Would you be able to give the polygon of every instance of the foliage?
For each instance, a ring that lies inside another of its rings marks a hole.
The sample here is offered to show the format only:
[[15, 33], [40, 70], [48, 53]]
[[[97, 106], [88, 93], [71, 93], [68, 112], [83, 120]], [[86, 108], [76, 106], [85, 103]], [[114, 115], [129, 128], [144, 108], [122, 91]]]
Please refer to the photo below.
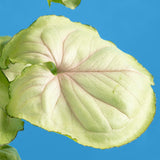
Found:
[[[16, 136], [18, 131], [23, 130], [23, 119], [46, 130], [56, 132], [64, 135], [83, 145], [102, 149], [116, 147], [123, 145], [130, 142], [140, 136], [147, 128], [153, 119], [155, 112], [155, 96], [151, 86], [154, 84], [152, 75], [140, 64], [138, 63], [136, 59], [117, 48], [112, 42], [101, 39], [95, 28], [76, 22], [72, 22], [65, 17], [52, 15], [53, 16], [45, 16], [41, 17], [28, 28], [21, 31], [12, 38], [8, 36], [0, 37], [0, 132], [0, 159], [5, 160], [20, 160], [17, 150], [5, 144], [10, 143]], [[47, 0], [50, 7], [51, 2], [60, 3], [69, 8], [74, 9], [80, 4], [81, 0]]]
[[65, 6], [69, 8], [74, 9], [80, 4], [81, 0], [48, 0], [49, 7], [51, 4], [51, 2], [59, 3], [64, 5]]
[[3, 50], [0, 62], [0, 66], [10, 82], [9, 88], [10, 94], [10, 98], [7, 107], [8, 114], [13, 117], [26, 120], [33, 124], [49, 131], [53, 131], [68, 136], [79, 143], [88, 146], [104, 149], [122, 145], [130, 142], [141, 135], [146, 129], [152, 121], [155, 111], [155, 97], [151, 85], [153, 85], [153, 76], [144, 68], [131, 56], [121, 51], [113, 43], [104, 40], [100, 38], [98, 32], [93, 28], [87, 25], [71, 21], [63, 16], [53, 16], [45, 16], [41, 17], [28, 28], [23, 30], [14, 36], [5, 46]]

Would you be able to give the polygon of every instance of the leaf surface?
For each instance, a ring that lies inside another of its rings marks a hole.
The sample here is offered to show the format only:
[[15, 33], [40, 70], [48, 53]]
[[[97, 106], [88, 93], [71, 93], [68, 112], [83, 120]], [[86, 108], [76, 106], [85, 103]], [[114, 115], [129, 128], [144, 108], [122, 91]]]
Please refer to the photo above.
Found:
[[22, 63], [27, 66], [15, 79], [11, 84], [10, 89], [11, 98], [7, 110], [9, 114], [15, 117], [24, 119], [32, 123], [49, 131], [57, 132], [70, 137], [81, 144], [98, 148], [109, 148], [122, 145], [130, 142], [135, 139], [143, 133], [152, 121], [155, 111], [155, 98], [154, 93], [151, 87], [153, 83], [153, 78], [149, 72], [144, 68], [131, 56], [121, 51], [112, 43], [101, 39], [95, 29], [89, 26], [78, 23], [74, 23], [64, 17], [50, 16], [42, 17], [30, 26], [29, 28], [18, 33], [5, 47], [2, 54], [1, 66], [6, 68], [6, 60], [16, 64]]

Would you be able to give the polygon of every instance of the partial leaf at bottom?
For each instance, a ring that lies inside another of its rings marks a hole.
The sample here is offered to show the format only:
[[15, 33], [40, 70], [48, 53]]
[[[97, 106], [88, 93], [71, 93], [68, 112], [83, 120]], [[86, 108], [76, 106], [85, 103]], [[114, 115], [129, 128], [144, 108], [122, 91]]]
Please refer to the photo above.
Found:
[[16, 149], [8, 145], [2, 145], [4, 146], [0, 146], [0, 159], [3, 160], [21, 160], [21, 159]]

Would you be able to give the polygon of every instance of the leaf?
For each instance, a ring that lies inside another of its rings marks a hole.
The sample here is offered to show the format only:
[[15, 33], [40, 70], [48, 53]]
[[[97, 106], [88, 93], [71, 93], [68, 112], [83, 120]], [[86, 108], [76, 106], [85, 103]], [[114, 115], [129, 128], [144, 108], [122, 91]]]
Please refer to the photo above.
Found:
[[7, 110], [9, 114], [15, 117], [24, 119], [35, 125], [43, 128], [49, 131], [54, 131], [69, 137], [81, 144], [97, 148], [109, 148], [122, 145], [130, 142], [140, 136], [147, 128], [153, 119], [155, 112], [155, 96], [151, 86], [153, 84], [153, 78], [149, 72], [144, 68], [131, 56], [121, 51], [111, 42], [102, 40], [95, 29], [89, 26], [78, 23], [74, 23], [64, 17], [52, 16], [45, 16], [40, 18], [27, 29], [22, 31], [12, 38], [12, 40], [7, 44], [3, 50], [1, 64], [2, 67], [7, 67], [6, 60], [16, 64], [22, 63], [27, 66], [15, 79], [10, 86], [10, 101]]
[[[10, 62], [7, 62], [8, 65], [7, 69], [3, 70], [2, 68], [2, 72], [5, 73], [5, 74], [8, 78], [9, 82], [10, 81], [14, 80], [16, 76], [20, 74], [22, 70], [27, 66], [21, 63], [17, 64], [11, 64], [13, 63], [8, 64]], [[10, 36], [1, 36], [0, 39], [0, 57], [2, 53], [2, 50], [7, 43], [8, 43], [11, 38]]]
[[8, 145], [3, 145], [5, 146], [1, 146], [0, 149], [0, 159], [3, 160], [21, 160], [21, 159], [15, 148], [12, 147]]
[[81, 3], [81, 0], [47, 0], [50, 7], [51, 3], [52, 2], [59, 3], [64, 5], [65, 6], [69, 8], [74, 9]]
[[9, 66], [5, 69], [2, 69], [3, 72], [6, 76], [10, 82], [14, 80], [17, 76], [21, 74], [22, 70], [27, 67], [31, 65], [30, 64], [26, 65], [23, 63], [19, 63], [13, 64], [11, 63], [7, 65]]
[[9, 97], [8, 92], [9, 83], [1, 71], [0, 72], [0, 145], [6, 144], [12, 141], [16, 136], [18, 131], [23, 129], [23, 121], [22, 121], [18, 119], [9, 117], [6, 112], [5, 109], [5, 108], [9, 101]]
[[9, 36], [0, 36], [0, 55], [1, 57], [2, 50], [6, 43], [7, 45], [8, 41], [12, 38]]

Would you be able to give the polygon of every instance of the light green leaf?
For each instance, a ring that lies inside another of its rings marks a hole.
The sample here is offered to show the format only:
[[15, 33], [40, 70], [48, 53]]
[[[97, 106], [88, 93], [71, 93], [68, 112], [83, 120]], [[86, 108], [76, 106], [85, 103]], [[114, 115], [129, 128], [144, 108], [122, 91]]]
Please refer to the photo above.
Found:
[[3, 160], [21, 160], [21, 159], [16, 149], [8, 145], [4, 145], [0, 147], [0, 159]]
[[5, 69], [2, 69], [3, 72], [7, 78], [8, 78], [9, 82], [13, 81], [17, 76], [21, 74], [22, 70], [26, 67], [30, 66], [30, 64], [27, 65], [23, 63], [19, 63], [13, 64], [11, 63], [7, 65], [9, 66]]
[[80, 4], [81, 0], [47, 0], [50, 7], [51, 3], [52, 2], [59, 3], [64, 5], [65, 6], [69, 8], [74, 9]]
[[[8, 78], [9, 82], [10, 81], [14, 80], [16, 76], [20, 74], [22, 70], [27, 66], [22, 63], [14, 64], [13, 64], [9, 62], [5, 62], [8, 64], [7, 69], [3, 70], [2, 68], [2, 72], [5, 73], [5, 74]], [[7, 36], [4, 36], [0, 37], [0, 57], [2, 53], [2, 50], [7, 43], [8, 43], [11, 38], [12, 37]]]
[[0, 55], [1, 57], [2, 50], [6, 43], [7, 45], [8, 41], [12, 38], [8, 36], [0, 36]]
[[23, 129], [23, 122], [21, 120], [14, 118], [9, 117], [6, 112], [5, 109], [5, 108], [9, 101], [9, 97], [8, 92], [9, 83], [1, 71], [0, 72], [0, 145], [8, 143], [12, 141], [16, 136], [18, 131]]
[[89, 26], [71, 22], [68, 18], [53, 16], [46, 16], [41, 18], [27, 29], [20, 32], [7, 44], [3, 50], [2, 57], [1, 66], [7, 67], [6, 60], [16, 64], [22, 63], [29, 66], [25, 68], [19, 76], [11, 83], [10, 90], [10, 94], [11, 98], [7, 110], [9, 114], [15, 117], [24, 119], [39, 127], [66, 135], [81, 144], [98, 148], [108, 148], [122, 145], [130, 142], [140, 136], [147, 128], [153, 119], [155, 111], [155, 96], [151, 86], [153, 83], [153, 78], [149, 72], [144, 68], [131, 56], [121, 51], [111, 42], [102, 40], [95, 29]]

